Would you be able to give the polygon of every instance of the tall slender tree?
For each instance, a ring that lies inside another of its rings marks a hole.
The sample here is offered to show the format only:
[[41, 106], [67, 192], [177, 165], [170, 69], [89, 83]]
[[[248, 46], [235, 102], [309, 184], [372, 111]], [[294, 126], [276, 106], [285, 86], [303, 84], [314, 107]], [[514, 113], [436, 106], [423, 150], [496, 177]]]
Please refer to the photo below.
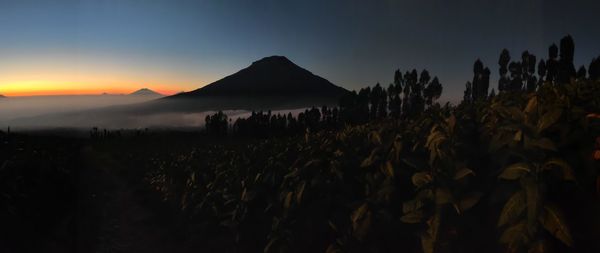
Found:
[[596, 58], [593, 58], [591, 62], [588, 67], [588, 71], [589, 79], [592, 80], [599, 80], [600, 78], [600, 57]]
[[557, 77], [558, 73], [558, 59], [557, 61], [558, 53], [558, 48], [556, 44], [552, 44], [548, 49], [549, 57], [546, 62], [546, 70], [547, 68], [546, 79], [547, 81], [552, 83], [556, 82]]
[[426, 102], [427, 106], [432, 106], [435, 101], [440, 98], [443, 89], [442, 85], [439, 81], [437, 77], [434, 77], [434, 78], [427, 86], [424, 91], [424, 95]]
[[498, 84], [498, 88], [500, 92], [507, 90], [509, 83], [508, 76], [507, 78], [508, 69], [508, 65], [510, 61], [510, 54], [508, 50], [507, 49], [503, 49], [501, 53], [498, 62], [499, 66], [500, 64], [499, 73], [500, 77], [499, 78]]
[[560, 83], [565, 83], [569, 82], [571, 78], [575, 78], [576, 72], [573, 62], [574, 58], [574, 42], [571, 36], [569, 35], [562, 38], [560, 42], [560, 58], [558, 66], [558, 78], [557, 78]]

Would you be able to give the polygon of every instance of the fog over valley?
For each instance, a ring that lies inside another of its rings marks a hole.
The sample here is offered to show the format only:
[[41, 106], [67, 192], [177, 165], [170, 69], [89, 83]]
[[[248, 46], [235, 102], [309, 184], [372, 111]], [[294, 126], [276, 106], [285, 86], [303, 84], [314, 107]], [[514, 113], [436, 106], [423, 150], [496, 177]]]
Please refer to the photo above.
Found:
[[[160, 129], [165, 128], [171, 129], [176, 128], [193, 128], [203, 126], [206, 115], [215, 114], [215, 110], [199, 111], [186, 111], [182, 112], [159, 110], [155, 112], [145, 112], [121, 113], [124, 109], [142, 107], [161, 97], [159, 96], [106, 95], [69, 95], [67, 96], [40, 96], [18, 97], [8, 97], [0, 99], [0, 128], [5, 129], [9, 127], [13, 130], [36, 130], [50, 128], [70, 128], [89, 129], [95, 127], [111, 129], [129, 129], [152, 128]], [[247, 117], [251, 115], [251, 110], [224, 110], [225, 114], [233, 121], [241, 117]], [[273, 114], [284, 114], [291, 113], [295, 116], [306, 108], [299, 109], [279, 110], [272, 111]]]

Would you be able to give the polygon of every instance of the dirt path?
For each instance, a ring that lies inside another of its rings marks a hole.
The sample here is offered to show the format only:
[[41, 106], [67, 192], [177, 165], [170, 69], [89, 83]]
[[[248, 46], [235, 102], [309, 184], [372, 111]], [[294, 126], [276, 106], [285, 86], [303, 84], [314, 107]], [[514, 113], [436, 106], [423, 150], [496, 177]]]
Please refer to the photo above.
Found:
[[77, 252], [187, 252], [185, 240], [181, 235], [182, 230], [173, 214], [150, 193], [143, 188], [141, 178], [138, 183], [128, 181], [119, 172], [122, 168], [120, 164], [109, 156], [87, 147], [83, 152], [85, 166], [80, 175], [80, 188], [77, 214]]

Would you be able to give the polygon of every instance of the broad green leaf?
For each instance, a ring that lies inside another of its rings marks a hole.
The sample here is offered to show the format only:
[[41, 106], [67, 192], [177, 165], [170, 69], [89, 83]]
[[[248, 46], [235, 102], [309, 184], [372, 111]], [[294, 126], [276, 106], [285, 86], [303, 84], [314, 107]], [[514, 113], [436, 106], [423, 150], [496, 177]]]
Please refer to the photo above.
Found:
[[500, 178], [510, 180], [515, 180], [528, 173], [531, 172], [530, 167], [530, 165], [526, 163], [515, 163], [504, 169], [504, 170], [499, 177]]
[[291, 192], [288, 192], [284, 201], [284, 207], [285, 209], [289, 209], [290, 208], [293, 196], [293, 192], [289, 191]]
[[565, 161], [560, 159], [555, 158], [551, 158], [553, 159], [549, 159], [544, 165], [544, 168], [547, 169], [552, 168], [553, 166], [557, 167], [561, 169], [563, 175], [563, 179], [566, 180], [575, 181], [575, 178], [573, 170], [569, 164]]
[[368, 203], [365, 203], [355, 211], [352, 216], [352, 226], [354, 235], [357, 239], [362, 240], [367, 235], [371, 225], [372, 214], [368, 207]]
[[532, 177], [526, 177], [522, 179], [522, 183], [525, 189], [527, 206], [527, 222], [529, 233], [533, 236], [537, 231], [537, 219], [539, 214], [540, 200], [541, 202], [539, 190], [540, 191], [538, 184]]
[[514, 241], [523, 234], [526, 230], [526, 224], [521, 222], [512, 226], [507, 228], [502, 234], [499, 241], [504, 244], [508, 244]]
[[518, 130], [515, 134], [513, 139], [515, 142], [519, 142], [521, 141], [523, 137], [523, 133], [522, 130]]
[[426, 144], [424, 146], [430, 149], [435, 145], [441, 141], [439, 140], [443, 140], [443, 138], [445, 138], [441, 132], [437, 131], [434, 131], [429, 134]]
[[555, 206], [545, 205], [543, 215], [540, 216], [540, 221], [545, 229], [558, 239], [568, 246], [572, 246], [573, 242], [571, 235], [562, 214]]
[[434, 194], [432, 189], [423, 189], [418, 192], [415, 198], [416, 199], [420, 201], [429, 201], [434, 199]]
[[369, 137], [370, 140], [372, 144], [376, 145], [380, 145], [382, 143], [380, 135], [377, 131], [372, 131]]
[[454, 176], [454, 180], [458, 180], [461, 179], [470, 174], [474, 175], [475, 173], [471, 170], [467, 168], [462, 168], [457, 171]]
[[364, 215], [365, 215], [368, 210], [368, 205], [367, 203], [363, 203], [359, 208], [354, 211], [351, 217], [353, 223], [358, 221], [358, 220], [362, 219]]
[[449, 189], [445, 188], [439, 188], [435, 190], [435, 198], [436, 204], [441, 205], [453, 202], [453, 197]]
[[557, 108], [555, 108], [545, 113], [540, 119], [537, 126], [537, 131], [540, 133], [549, 127], [556, 123], [561, 116], [562, 114], [562, 110]]
[[362, 168], [370, 167], [378, 158], [377, 153], [380, 150], [378, 149], [374, 149], [366, 159], [364, 159], [360, 166]]
[[509, 144], [511, 141], [512, 140], [508, 137], [506, 137], [501, 134], [496, 134], [492, 139], [490, 142], [489, 149], [490, 152], [495, 152]]
[[540, 240], [542, 241], [535, 242], [532, 247], [531, 246], [527, 253], [545, 253], [549, 252], [549, 250], [548, 246], [544, 240]]
[[528, 142], [529, 146], [536, 147], [547, 150], [556, 151], [557, 151], [557, 148], [553, 141], [547, 138], [542, 138], [540, 139], [530, 139]]
[[413, 175], [411, 179], [413, 184], [418, 187], [421, 187], [431, 182], [432, 180], [432, 178], [430, 174], [426, 172], [418, 172]]
[[328, 224], [332, 230], [337, 232], [338, 230], [337, 226], [330, 220], [328, 220]]
[[382, 169], [385, 174], [389, 177], [393, 178], [395, 176], [394, 169], [390, 161], [388, 161], [382, 165]]
[[333, 244], [330, 244], [326, 250], [326, 253], [340, 253], [342, 252], [339, 248], [336, 243], [331, 243]]
[[424, 206], [424, 203], [421, 201], [416, 199], [414, 200], [407, 201], [403, 203], [403, 213], [407, 213], [415, 211], [419, 209]]
[[427, 225], [428, 223], [428, 228], [425, 233], [421, 236], [421, 240], [422, 246], [424, 253], [432, 253], [436, 252], [438, 241], [438, 234], [439, 228], [441, 221], [441, 215], [438, 209], [435, 214], [428, 220]]
[[451, 131], [454, 130], [456, 123], [456, 118], [453, 113], [451, 116], [446, 119], [447, 125], [448, 123], [449, 128]]
[[519, 247], [524, 244], [528, 241], [527, 234], [526, 236], [527, 227], [525, 223], [518, 223], [506, 229], [501, 236], [499, 241], [503, 244], [507, 244], [508, 252], [518, 252]]
[[272, 252], [272, 250], [271, 249], [276, 242], [277, 241], [275, 237], [274, 239], [271, 239], [265, 247], [263, 252], [266, 253]]
[[296, 200], [298, 204], [300, 204], [302, 200], [303, 195], [306, 185], [306, 181], [302, 181], [302, 182], [298, 187], [296, 194]]
[[514, 106], [513, 106], [506, 108], [509, 113], [510, 113], [511, 118], [515, 120], [516, 121], [521, 122], [524, 120], [525, 116], [523, 112], [518, 108]]
[[423, 234], [422, 236], [421, 234], [421, 243], [423, 251], [423, 253], [434, 253], [435, 251], [435, 241], [431, 236], [427, 234]]
[[424, 217], [423, 211], [421, 210], [417, 210], [404, 214], [406, 215], [401, 216], [400, 220], [405, 223], [415, 224], [417, 223], [421, 223]]
[[509, 199], [505, 204], [501, 213], [498, 223], [498, 227], [502, 226], [517, 219], [520, 215], [526, 208], [526, 203], [525, 194], [521, 191], [519, 191], [509, 198]]
[[534, 111], [537, 107], [538, 103], [537, 96], [534, 96], [530, 98], [524, 111], [526, 113], [530, 113]]
[[397, 136], [393, 144], [393, 157], [394, 161], [398, 162], [400, 159], [400, 154], [403, 148], [401, 138]]
[[477, 204], [483, 195], [483, 193], [479, 192], [470, 192], [463, 197], [457, 205], [459, 209], [459, 213], [468, 210]]

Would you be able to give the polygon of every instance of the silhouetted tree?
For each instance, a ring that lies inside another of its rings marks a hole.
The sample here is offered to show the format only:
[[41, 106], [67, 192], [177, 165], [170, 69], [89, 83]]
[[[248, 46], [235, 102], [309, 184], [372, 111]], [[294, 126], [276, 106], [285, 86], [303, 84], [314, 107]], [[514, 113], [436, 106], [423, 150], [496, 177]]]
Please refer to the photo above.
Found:
[[340, 117], [342, 121], [352, 123], [358, 123], [358, 96], [355, 90], [351, 92], [344, 94], [340, 99], [338, 104], [340, 108]]
[[546, 64], [544, 60], [542, 59], [541, 58], [538, 65], [538, 69], [537, 71], [539, 79], [538, 84], [539, 87], [544, 82], [544, 78], [546, 75], [546, 70], [547, 72], [546, 65]]
[[370, 97], [371, 89], [372, 88], [368, 87], [367, 88], [363, 88], [359, 91], [358, 95], [357, 106], [357, 115], [358, 123], [366, 123], [369, 119], [370, 105], [369, 107], [370, 101]]
[[402, 86], [398, 85], [390, 84], [388, 88], [388, 104], [389, 114], [390, 116], [395, 118], [399, 118], [401, 113], [401, 105], [402, 101], [400, 97], [401, 87]]
[[424, 95], [426, 102], [427, 105], [430, 106], [441, 96], [443, 88], [437, 77], [434, 77], [434, 78], [427, 86], [424, 91]]
[[553, 83], [556, 81], [558, 73], [558, 63], [557, 59], [558, 55], [558, 47], [554, 44], [553, 44], [549, 47], [548, 51], [549, 53], [549, 57], [546, 62], [546, 70], [547, 68], [546, 77], [546, 81]]
[[521, 62], [512, 62], [509, 64], [510, 78], [510, 82], [507, 90], [514, 91], [519, 91], [523, 89], [523, 82], [522, 75], [523, 77], [522, 70], [522, 66]]
[[500, 77], [499, 78], [498, 87], [499, 91], [504, 91], [508, 89], [509, 81], [508, 76], [507, 78], [508, 69], [508, 65], [510, 61], [510, 54], [508, 50], [507, 49], [503, 49], [500, 56], [498, 63], [500, 65], [499, 72]]
[[423, 96], [423, 92], [425, 85], [429, 82], [430, 78], [429, 72], [423, 69], [419, 77], [417, 71], [413, 70], [410, 75], [411, 92], [410, 97], [410, 110], [409, 115], [414, 116], [418, 115], [424, 111], [425, 104], [425, 100]]
[[490, 70], [486, 67], [485, 69], [482, 62], [478, 58], [474, 64], [473, 70], [474, 74], [473, 80], [471, 84], [472, 85], [471, 90], [471, 101], [482, 99], [486, 99], [488, 94]]
[[492, 98], [496, 96], [496, 94], [495, 89], [492, 89], [490, 93], [489, 98]]
[[582, 80], [586, 78], [587, 71], [586, 70], [584, 66], [582, 65], [577, 72], [576, 77], [578, 80]]
[[405, 72], [403, 80], [404, 80], [404, 84], [403, 89], [404, 97], [402, 101], [402, 117], [404, 118], [408, 117], [411, 111], [412, 110], [410, 100], [411, 102], [411, 96], [413, 84], [414, 83], [416, 82], [416, 70], [411, 71], [413, 72], [406, 71], [408, 72]]
[[470, 81], [467, 81], [465, 85], [465, 89], [463, 97], [463, 101], [466, 102], [471, 102], [472, 100], [472, 85]]
[[566, 36], [561, 39], [560, 44], [560, 58], [558, 66], [558, 76], [557, 80], [561, 83], [565, 83], [569, 82], [571, 78], [575, 78], [576, 72], [573, 62], [574, 58], [574, 44], [573, 40], [571, 36]]
[[380, 104], [383, 103], [382, 99], [385, 99], [384, 95], [384, 91], [379, 83], [377, 83], [373, 88], [371, 91], [369, 98], [370, 102], [370, 112], [369, 117], [370, 119], [374, 119], [379, 118], [380, 114], [382, 113], [378, 110], [381, 109]]
[[388, 98], [386, 89], [384, 89], [382, 88], [378, 105], [377, 113], [378, 113], [377, 117], [379, 118], [383, 118], [387, 117], [388, 113]]
[[219, 136], [223, 136], [227, 134], [228, 122], [228, 117], [221, 111], [219, 111], [219, 112], [213, 115], [207, 115], [205, 118], [205, 125], [207, 133], [212, 135]]
[[536, 59], [535, 55], [531, 54], [527, 51], [524, 51], [522, 55], [522, 79], [525, 83], [525, 87], [528, 92], [534, 92], [537, 86], [537, 79], [535, 76], [535, 71]]
[[591, 80], [596, 80], [600, 79], [600, 57], [596, 58], [594, 58], [589, 65], [588, 70], [588, 78]]

